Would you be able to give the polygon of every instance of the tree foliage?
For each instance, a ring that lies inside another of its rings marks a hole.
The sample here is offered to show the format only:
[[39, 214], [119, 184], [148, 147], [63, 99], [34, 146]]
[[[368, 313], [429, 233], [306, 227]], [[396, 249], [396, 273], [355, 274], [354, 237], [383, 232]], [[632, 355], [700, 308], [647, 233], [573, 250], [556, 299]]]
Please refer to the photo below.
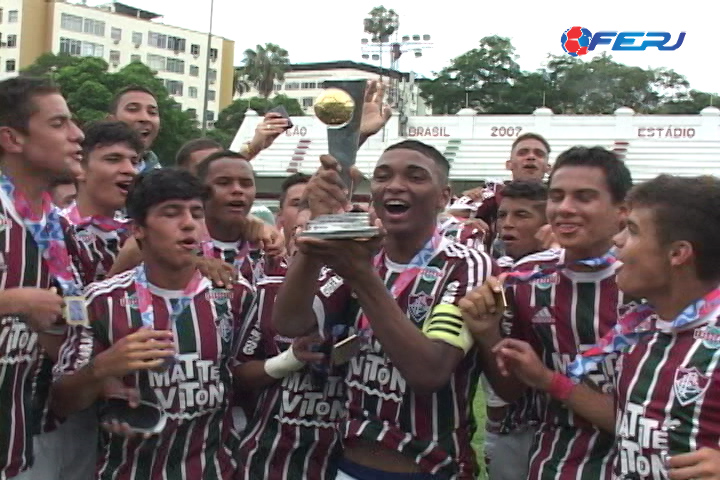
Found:
[[373, 43], [385, 43], [389, 42], [390, 36], [396, 32], [399, 25], [399, 15], [392, 9], [387, 9], [383, 6], [373, 8], [369, 13], [369, 16], [364, 19], [364, 32], [370, 34]]
[[515, 49], [508, 38], [492, 36], [481, 38], [479, 46], [453, 59], [449, 66], [436, 73], [434, 78], [420, 84], [421, 95], [432, 107], [436, 114], [455, 114], [460, 108], [471, 107], [481, 113], [496, 114], [528, 114], [544, 104], [558, 114], [609, 114], [621, 106], [629, 107], [639, 113], [696, 113], [709, 103], [711, 95], [691, 89], [685, 77], [670, 69], [645, 69], [624, 65], [613, 60], [611, 56], [605, 54], [588, 60], [566, 55], [549, 56], [544, 67], [536, 72], [523, 72], [516, 61]]
[[180, 104], [170, 97], [162, 81], [144, 64], [137, 62], [130, 63], [116, 73], [108, 72], [108, 64], [103, 59], [92, 57], [79, 58], [62, 55], [44, 54], [35, 63], [23, 71], [28, 74], [50, 76], [60, 88], [79, 124], [83, 125], [106, 118], [111, 100], [116, 92], [129, 85], [140, 85], [148, 88], [157, 96], [161, 119], [161, 129], [153, 149], [164, 164], [173, 164], [176, 151], [186, 141], [200, 135], [196, 120], [191, 113], [181, 110]]
[[244, 53], [243, 65], [236, 73], [235, 85], [235, 90], [245, 90], [245, 86], [250, 85], [254, 86], [261, 96], [268, 98], [273, 92], [276, 81], [281, 83], [284, 79], [284, 75], [289, 65], [289, 56], [288, 51], [273, 43], [268, 43], [263, 46], [258, 44], [255, 50], [247, 49]]

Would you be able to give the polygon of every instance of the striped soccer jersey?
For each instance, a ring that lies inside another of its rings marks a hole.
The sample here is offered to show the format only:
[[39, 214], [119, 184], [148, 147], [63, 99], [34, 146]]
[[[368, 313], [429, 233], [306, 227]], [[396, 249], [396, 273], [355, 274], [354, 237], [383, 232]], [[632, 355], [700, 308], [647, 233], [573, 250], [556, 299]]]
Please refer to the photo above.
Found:
[[[42, 427], [47, 425], [47, 397], [51, 381], [52, 363], [38, 343], [38, 335], [32, 331], [24, 320], [15, 314], [0, 317], [0, 399], [0, 480], [14, 477], [30, 467], [33, 461], [33, 434], [39, 433]], [[0, 291], [23, 287], [50, 289], [52, 283], [46, 263], [42, 258], [42, 254], [5, 191], [0, 188]], [[69, 225], [61, 219], [65, 233], [66, 246], [71, 257], [77, 254], [77, 246]]]
[[616, 433], [618, 453], [615, 464], [615, 473], [618, 479], [634, 479], [663, 480], [669, 477], [664, 464], [666, 457], [698, 450], [703, 447], [717, 449], [720, 442], [720, 370], [717, 365], [720, 360], [720, 308], [711, 314], [679, 330], [674, 330], [669, 323], [655, 318], [653, 331], [621, 356], [618, 363]]
[[[245, 282], [239, 282], [230, 290], [213, 288], [209, 279], [203, 279], [193, 296], [191, 305], [180, 314], [174, 325], [170, 325], [170, 314], [182, 293], [160, 289], [150, 285], [156, 329], [173, 329], [176, 339], [177, 361], [165, 371], [144, 371], [129, 375], [124, 381], [140, 389], [141, 399], [158, 405], [167, 415], [167, 424], [159, 434], [146, 439], [103, 433], [98, 479], [147, 479], [180, 480], [184, 479], [213, 480], [231, 478], [236, 466], [230, 449], [235, 441], [230, 408], [233, 381], [231, 367], [235, 365], [234, 353], [242, 324], [249, 313], [254, 297], [251, 287]], [[96, 355], [142, 326], [135, 286], [135, 269], [89, 286], [85, 290], [90, 318], [90, 328], [73, 328], [63, 346], [55, 371], [56, 377], [75, 372], [89, 362], [94, 343]]]
[[[564, 373], [568, 364], [580, 353], [592, 346], [617, 323], [618, 316], [623, 307], [624, 299], [615, 282], [615, 273], [618, 263], [597, 271], [583, 272], [565, 269], [529, 282], [514, 285], [511, 296], [513, 309], [512, 335], [530, 341], [547, 367]], [[596, 480], [611, 477], [614, 457], [614, 438], [575, 414], [559, 401], [537, 394], [540, 411], [540, 426], [531, 455], [530, 478], [560, 480], [569, 479]], [[565, 250], [549, 250], [525, 257], [515, 264], [514, 270], [525, 271], [551, 267], [563, 263]], [[611, 355], [586, 379], [604, 392], [612, 393], [617, 355]]]
[[[446, 386], [431, 394], [419, 394], [412, 391], [401, 374], [384, 352], [381, 343], [372, 336], [369, 347], [350, 361], [346, 379], [349, 416], [340, 422], [341, 434], [346, 441], [356, 439], [379, 443], [384, 448], [397, 451], [413, 459], [423, 471], [448, 479], [474, 479], [478, 472], [476, 455], [469, 443], [476, 428], [472, 405], [479, 374], [476, 348], [472, 348], [457, 367]], [[492, 269], [492, 260], [485, 254], [443, 238], [428, 265], [396, 300], [409, 319], [420, 329], [430, 317], [430, 313], [437, 304], [456, 304], [471, 290], [484, 282]], [[388, 289], [406, 267], [391, 262], [383, 256], [378, 272]], [[362, 313], [356, 300], [352, 300], [351, 308], [357, 312], [348, 317], [358, 327]]]
[[[337, 458], [339, 454], [339, 435], [335, 424], [345, 415], [345, 392], [344, 377], [339, 371], [320, 379], [313, 374], [311, 367], [307, 366], [264, 388], [258, 400], [256, 410], [244, 433], [238, 453], [239, 473], [235, 480], [253, 480], [259, 478], [271, 480], [300, 480], [305, 479], [322, 480], [335, 478]], [[239, 358], [241, 362], [267, 359], [278, 355], [291, 346], [292, 339], [278, 335], [272, 324], [272, 311], [277, 293], [285, 278], [287, 263], [283, 261], [275, 268], [267, 268], [264, 276], [258, 280], [256, 309], [242, 336]], [[318, 293], [316, 311], [323, 315], [326, 325], [341, 323], [344, 307], [348, 304], [347, 291], [339, 288], [344, 282], [338, 276], [327, 278], [329, 270], [323, 269], [319, 280], [326, 282]]]

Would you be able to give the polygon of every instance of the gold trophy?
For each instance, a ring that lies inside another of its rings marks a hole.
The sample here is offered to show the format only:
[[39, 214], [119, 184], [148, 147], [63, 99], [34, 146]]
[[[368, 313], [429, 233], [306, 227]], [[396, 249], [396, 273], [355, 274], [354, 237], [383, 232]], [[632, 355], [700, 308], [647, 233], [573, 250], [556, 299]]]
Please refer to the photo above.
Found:
[[[325, 84], [326, 90], [315, 100], [314, 109], [317, 118], [327, 126], [329, 154], [335, 158], [341, 167], [340, 175], [351, 197], [354, 187], [350, 170], [356, 163], [362, 113], [367, 80], [326, 80]], [[324, 215], [310, 221], [305, 229], [300, 235], [319, 238], [368, 238], [378, 235], [380, 229], [370, 225], [369, 214], [365, 212]]]

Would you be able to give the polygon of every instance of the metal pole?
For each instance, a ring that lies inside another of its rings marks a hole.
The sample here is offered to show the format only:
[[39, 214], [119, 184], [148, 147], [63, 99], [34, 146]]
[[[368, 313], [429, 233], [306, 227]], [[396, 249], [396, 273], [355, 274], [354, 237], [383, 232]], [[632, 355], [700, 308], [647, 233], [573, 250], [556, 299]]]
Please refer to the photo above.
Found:
[[205, 73], [204, 102], [201, 123], [202, 121], [202, 135], [205, 136], [207, 129], [208, 94], [209, 88], [209, 75], [212, 38], [213, 19], [214, 7], [214, 0], [210, 0], [210, 18], [207, 45]]

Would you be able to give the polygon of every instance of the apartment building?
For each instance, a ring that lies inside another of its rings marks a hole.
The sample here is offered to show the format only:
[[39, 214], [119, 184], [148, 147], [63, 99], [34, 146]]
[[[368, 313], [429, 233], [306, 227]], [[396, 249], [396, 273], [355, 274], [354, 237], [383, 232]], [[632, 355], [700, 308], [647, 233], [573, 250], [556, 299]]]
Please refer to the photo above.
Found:
[[108, 3], [95, 7], [58, 0], [0, 0], [0, 80], [17, 74], [19, 70], [33, 63], [38, 56], [46, 52], [61, 53], [77, 56], [92, 56], [102, 58], [110, 64], [110, 71], [116, 71], [133, 61], [141, 61], [157, 72], [170, 93], [183, 109], [194, 111], [198, 116], [202, 115], [206, 76], [209, 76], [207, 123], [212, 124], [222, 109], [233, 101], [233, 76], [234, 42], [218, 36], [213, 36], [209, 53], [210, 63], [207, 69], [207, 32], [198, 32], [160, 23], [160, 15], [119, 2]]

